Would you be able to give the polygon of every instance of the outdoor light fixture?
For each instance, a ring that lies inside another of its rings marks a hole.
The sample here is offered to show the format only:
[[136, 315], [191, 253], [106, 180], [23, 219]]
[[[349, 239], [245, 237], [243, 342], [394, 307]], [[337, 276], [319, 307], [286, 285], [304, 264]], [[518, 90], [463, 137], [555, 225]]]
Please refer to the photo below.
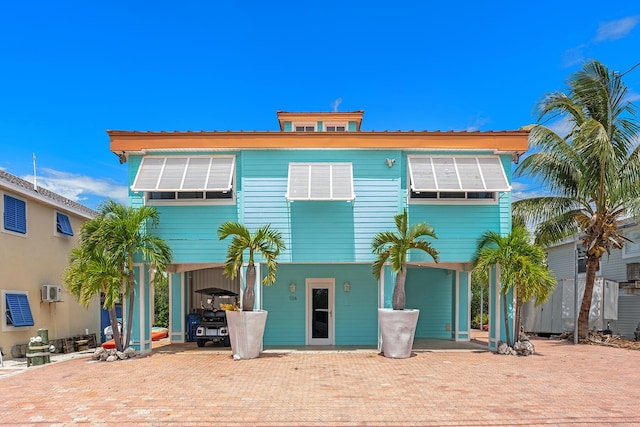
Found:
[[394, 165], [396, 161], [395, 159], [387, 158], [385, 160], [388, 167], [390, 168]]
[[345, 282], [343, 286], [344, 292], [349, 292], [350, 288], [350, 284], [349, 282]]
[[295, 293], [296, 289], [296, 284], [292, 282], [289, 287], [291, 293]]

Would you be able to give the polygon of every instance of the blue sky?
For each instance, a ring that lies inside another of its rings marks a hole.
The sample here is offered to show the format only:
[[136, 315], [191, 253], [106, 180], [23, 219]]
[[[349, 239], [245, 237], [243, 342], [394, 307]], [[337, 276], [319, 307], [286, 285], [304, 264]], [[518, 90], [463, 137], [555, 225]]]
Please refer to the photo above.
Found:
[[[365, 110], [362, 130], [511, 130], [535, 122], [535, 103], [547, 92], [565, 89], [566, 78], [591, 57], [622, 73], [640, 62], [640, 6], [635, 1], [619, 2], [613, 8], [594, 1], [519, 2], [345, 1], [304, 2], [296, 1], [85, 2], [1, 2], [0, 11], [0, 169], [33, 181], [33, 152], [36, 156], [38, 184], [94, 208], [107, 196], [126, 203], [127, 170], [109, 150], [108, 130], [277, 130], [276, 111], [342, 111]], [[630, 100], [640, 101], [640, 66], [625, 76]], [[516, 198], [541, 190], [524, 179], [513, 186]]]

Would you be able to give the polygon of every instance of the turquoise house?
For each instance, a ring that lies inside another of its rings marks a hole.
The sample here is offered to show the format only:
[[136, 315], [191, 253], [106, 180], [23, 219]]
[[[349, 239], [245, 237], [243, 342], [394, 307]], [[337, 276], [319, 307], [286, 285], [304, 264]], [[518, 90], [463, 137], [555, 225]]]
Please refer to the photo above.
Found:
[[[488, 230], [509, 233], [511, 226], [511, 185], [512, 165], [527, 149], [528, 131], [469, 132], [361, 131], [363, 112], [281, 112], [277, 112], [279, 131], [144, 132], [134, 131], [108, 131], [111, 151], [128, 164], [131, 206], [153, 205], [159, 211], [160, 223], [154, 232], [166, 240], [173, 250], [174, 262], [170, 267], [170, 337], [173, 343], [188, 340], [189, 316], [211, 302], [197, 290], [213, 286], [242, 293], [241, 279], [232, 281], [222, 275], [228, 241], [217, 240], [216, 229], [225, 221], [239, 221], [252, 230], [266, 224], [281, 231], [288, 249], [280, 255], [276, 285], [256, 287], [256, 307], [269, 311], [263, 346], [346, 345], [375, 346], [379, 341], [377, 308], [390, 307], [395, 274], [386, 266], [380, 282], [372, 274], [371, 240], [379, 231], [395, 230], [394, 216], [407, 208], [410, 222], [429, 222], [439, 238], [431, 243], [441, 252], [438, 265], [424, 254], [411, 252], [406, 284], [407, 308], [421, 309], [415, 338], [437, 338], [458, 341], [470, 340], [470, 264], [480, 235]], [[138, 263], [136, 298], [132, 342], [142, 352], [151, 351], [152, 293], [149, 267]], [[499, 272], [496, 268], [491, 287], [489, 347], [495, 351], [498, 339], [504, 339], [504, 319], [500, 311]], [[259, 279], [265, 275], [264, 265], [257, 265]]]

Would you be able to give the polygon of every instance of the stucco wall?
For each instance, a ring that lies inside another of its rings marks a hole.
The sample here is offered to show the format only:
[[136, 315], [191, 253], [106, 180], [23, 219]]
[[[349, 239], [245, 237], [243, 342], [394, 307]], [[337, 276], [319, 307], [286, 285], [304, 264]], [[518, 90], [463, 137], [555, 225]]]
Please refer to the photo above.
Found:
[[[0, 188], [0, 204], [3, 203], [4, 194], [26, 201], [27, 225], [27, 234], [22, 234], [5, 231], [3, 225], [0, 230], [0, 289], [6, 293], [13, 291], [26, 291], [34, 321], [34, 326], [26, 327], [7, 326], [4, 315], [0, 333], [0, 345], [8, 356], [13, 345], [29, 343], [29, 337], [36, 336], [39, 328], [47, 329], [50, 339], [66, 338], [76, 335], [85, 334], [85, 329], [99, 337], [100, 324], [99, 299], [95, 299], [88, 308], [81, 307], [63, 286], [62, 275], [67, 265], [70, 251], [77, 244], [79, 232], [84, 219], [70, 211], [66, 211]], [[41, 285], [56, 285], [62, 287], [62, 302], [41, 302]], [[56, 211], [68, 215], [74, 233], [72, 237], [56, 233]], [[6, 301], [4, 297], [0, 303], [3, 314], [6, 309]]]

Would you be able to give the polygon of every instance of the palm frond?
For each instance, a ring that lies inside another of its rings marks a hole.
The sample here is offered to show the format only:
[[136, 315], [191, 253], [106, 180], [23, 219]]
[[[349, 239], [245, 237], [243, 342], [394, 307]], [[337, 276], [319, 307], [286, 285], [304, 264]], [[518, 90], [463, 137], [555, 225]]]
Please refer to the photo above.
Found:
[[433, 258], [435, 262], [439, 262], [438, 251], [421, 237], [437, 238], [434, 229], [427, 222], [422, 222], [409, 225], [407, 209], [401, 213], [394, 216], [394, 221], [396, 225], [396, 232], [389, 231], [381, 232], [375, 235], [372, 241], [371, 250], [376, 256], [373, 269], [374, 274], [379, 279], [383, 265], [389, 260], [393, 272], [399, 273], [404, 270], [407, 258], [408, 251], [411, 249], [417, 249], [423, 251]]

